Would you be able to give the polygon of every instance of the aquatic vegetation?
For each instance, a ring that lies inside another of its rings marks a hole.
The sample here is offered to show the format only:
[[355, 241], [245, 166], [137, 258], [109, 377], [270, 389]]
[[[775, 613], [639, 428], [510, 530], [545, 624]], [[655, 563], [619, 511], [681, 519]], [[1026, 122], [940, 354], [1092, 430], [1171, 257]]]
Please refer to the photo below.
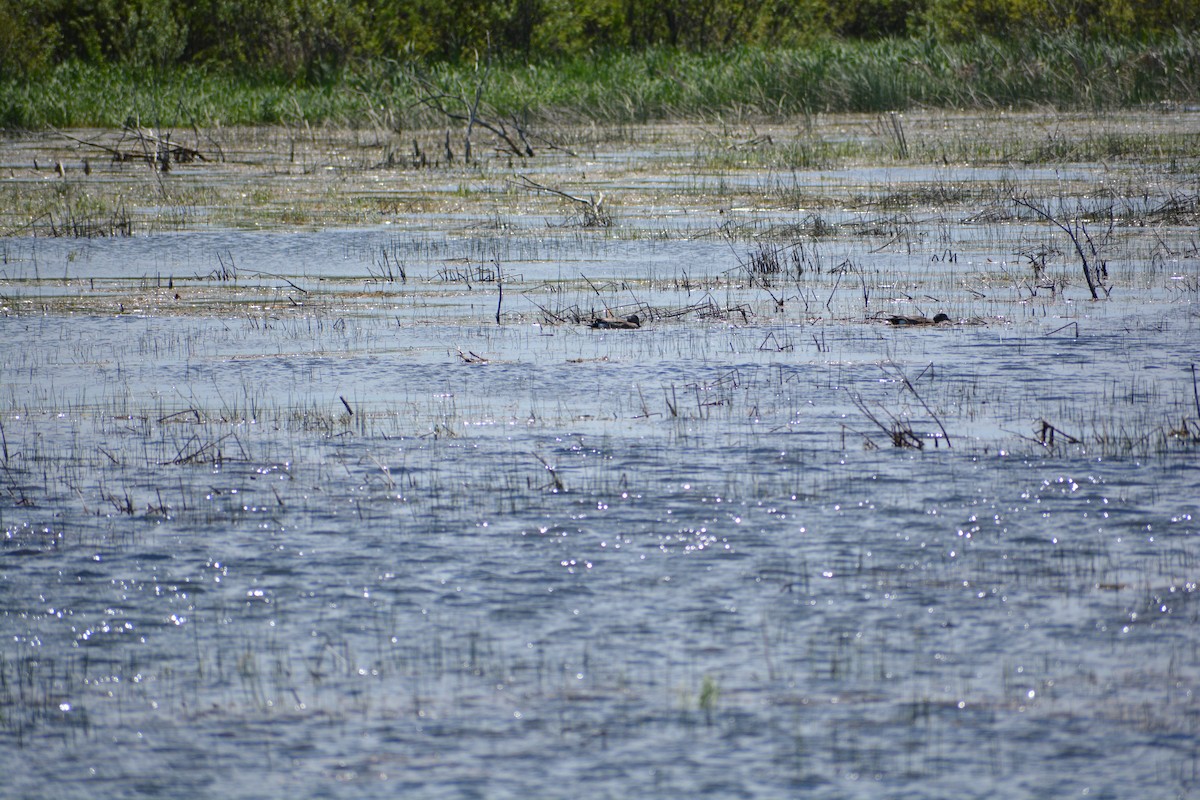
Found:
[[[131, 121], [155, 128], [219, 130], [252, 125], [279, 125], [299, 140], [330, 126], [349, 126], [395, 134], [421, 129], [440, 130], [439, 141], [414, 148], [408, 138], [391, 150], [391, 163], [447, 163], [446, 121], [454, 122], [453, 148], [458, 162], [471, 156], [457, 132], [471, 119], [478, 134], [470, 148], [499, 147], [515, 158], [562, 146], [557, 130], [583, 124], [617, 128], [668, 120], [740, 125], [830, 113], [869, 114], [889, 139], [889, 153], [901, 158], [920, 153], [921, 146], [894, 113], [929, 108], [989, 111], [1044, 108], [1083, 112], [1194, 103], [1200, 92], [1196, 32], [1182, 27], [1151, 38], [1104, 39], [1041, 29], [998, 38], [976, 35], [962, 42], [925, 36], [860, 41], [815, 37], [795, 46], [776, 38], [757, 46], [709, 48], [700, 51], [663, 47], [583, 47], [534, 59], [487, 60], [485, 45], [461, 61], [428, 63], [393, 53], [331, 66], [310, 77], [281, 74], [275, 61], [269, 69], [243, 71], [186, 65], [94, 64], [66, 58], [40, 70], [33, 80], [15, 72], [0, 77], [0, 126], [10, 130], [99, 126], [118, 129]], [[1138, 153], [1143, 142], [1136, 133], [1080, 144], [1051, 130], [1046, 137], [1022, 143], [1026, 151], [1049, 159]], [[827, 149], [819, 143], [801, 142], [791, 149], [791, 163], [799, 168], [816, 165]]]
[[[1200, 436], [1194, 176], [1184, 145], [1195, 115], [1132, 113], [1048, 121], [1093, 139], [1126, 129], [1161, 135], [1167, 160], [1026, 164], [997, 154], [1030, 151], [1043, 132], [1029, 116], [904, 115], [905, 159], [875, 116], [832, 117], [729, 133], [729, 141], [856, 138], [867, 144], [841, 162], [786, 172], [714, 159], [713, 133], [665, 125], [590, 138], [586, 157], [557, 152], [530, 175], [498, 153], [449, 168], [385, 160], [388, 143], [354, 131], [199, 131], [197, 146], [226, 156], [155, 172], [146, 163], [113, 163], [56, 173], [41, 165], [78, 155], [78, 143], [47, 135], [7, 138], [0, 273], [0, 681], [0, 769], [17, 795], [97, 796], [119, 785], [138, 795], [261, 791], [360, 797], [552, 794], [567, 785], [600, 797], [626, 792], [632, 776], [653, 776], [656, 795], [841, 797], [883, 783], [902, 793], [1187, 793], [1198, 731], [1196, 457]], [[35, 210], [64, 191], [111, 209], [123, 197], [132, 236], [54, 237]], [[1104, 224], [1105, 289], [1094, 301], [1065, 233], [1013, 202], [1026, 197], [1074, 231]], [[582, 225], [573, 198], [602, 197], [616, 209], [611, 225]], [[982, 131], [977, 158], [948, 164], [930, 154], [968, 152], [964, 129]], [[638, 330], [587, 327], [590, 320], [637, 316]]]

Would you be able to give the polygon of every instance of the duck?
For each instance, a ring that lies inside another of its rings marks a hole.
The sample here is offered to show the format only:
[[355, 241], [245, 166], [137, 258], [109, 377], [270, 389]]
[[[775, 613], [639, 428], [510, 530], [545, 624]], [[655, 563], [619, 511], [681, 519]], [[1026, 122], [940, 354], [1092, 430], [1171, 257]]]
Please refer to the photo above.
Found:
[[635, 329], [640, 328], [641, 321], [637, 314], [633, 314], [623, 318], [608, 316], [592, 320], [589, 325], [592, 329]]
[[938, 313], [932, 319], [922, 316], [889, 316], [887, 320], [889, 324], [900, 326], [910, 326], [933, 325], [951, 321], [949, 316], [944, 313]]

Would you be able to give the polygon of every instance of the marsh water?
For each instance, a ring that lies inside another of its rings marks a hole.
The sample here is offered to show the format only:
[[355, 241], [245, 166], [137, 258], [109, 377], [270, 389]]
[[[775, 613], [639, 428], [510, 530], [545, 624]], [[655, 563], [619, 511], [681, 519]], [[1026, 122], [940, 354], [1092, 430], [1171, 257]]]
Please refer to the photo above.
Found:
[[[490, 153], [476, 166], [379, 166], [388, 143], [330, 131], [287, 148], [285, 132], [228, 132], [221, 161], [181, 165], [165, 174], [128, 162], [76, 168], [77, 145], [48, 136], [10, 137], [0, 149], [8, 208], [0, 269], [0, 420], [3, 424], [0, 571], [0, 795], [15, 797], [1107, 797], [1193, 797], [1200, 789], [1200, 404], [1193, 365], [1200, 361], [1200, 191], [1197, 113], [1157, 110], [1109, 116], [909, 116], [903, 154], [879, 119], [820, 118], [766, 132], [681, 126], [589, 133], [525, 162]], [[69, 216], [94, 235], [118, 215], [132, 236], [53, 236]], [[1071, 234], [1105, 267], [1093, 300]], [[637, 313], [638, 330], [592, 330], [590, 319]]]

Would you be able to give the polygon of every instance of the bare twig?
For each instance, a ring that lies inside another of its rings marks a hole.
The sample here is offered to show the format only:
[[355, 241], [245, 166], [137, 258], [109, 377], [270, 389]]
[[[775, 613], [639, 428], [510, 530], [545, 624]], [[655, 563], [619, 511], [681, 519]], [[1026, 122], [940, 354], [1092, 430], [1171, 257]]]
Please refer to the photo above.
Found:
[[[252, 271], [244, 271], [242, 274], [250, 276], [268, 277], [283, 281], [300, 293], [307, 295], [309, 291], [299, 286], [284, 276], [274, 273], [254, 270]], [[237, 269], [233, 272], [236, 276]]]
[[900, 378], [905, 386], [918, 401], [933, 420], [940, 430], [948, 448], [952, 447], [951, 439], [939, 418], [932, 410], [916, 390], [913, 384], [901, 370], [893, 365], [896, 373]]
[[[192, 436], [178, 450], [175, 458], [166, 462], [159, 462], [163, 465], [170, 464], [180, 465], [190, 463], [202, 463], [201, 458], [218, 447], [217, 446], [234, 434], [230, 433], [212, 441], [203, 444], [185, 456], [184, 451], [190, 444], [198, 441], [198, 437]], [[213, 457], [215, 461], [221, 461], [221, 452], [217, 449]]]
[[1080, 440], [1070, 435], [1043, 419], [1038, 421], [1038, 442], [1048, 448], [1054, 448], [1056, 441], [1056, 436], [1060, 436], [1066, 439], [1069, 443], [1074, 444], [1079, 443]]
[[604, 206], [604, 196], [602, 192], [596, 196], [588, 198], [577, 197], [560, 190], [537, 183], [526, 176], [519, 175], [520, 185], [537, 191], [556, 195], [579, 205], [583, 218], [583, 227], [610, 227], [612, 223], [612, 217]]
[[1043, 337], [1047, 337], [1072, 327], [1074, 327], [1074, 338], [1078, 339], [1079, 333], [1078, 322], [1070, 322], [1043, 335]]
[[[1197, 371], [1195, 363], [1191, 364], [1191, 370], [1193, 381], [1194, 400], [1198, 418], [1200, 418], [1200, 388], [1198, 388], [1197, 379]], [[6, 459], [7, 457], [7, 450], [6, 452]]]
[[558, 323], [563, 323], [567, 321], [562, 315], [552, 312], [548, 308], [534, 300], [527, 294], [522, 294], [523, 297], [538, 308], [542, 313], [546, 319]]
[[498, 288], [498, 301], [495, 316], [496, 324], [501, 325], [501, 308], [503, 300], [503, 292], [502, 269], [498, 256], [493, 259], [496, 266], [496, 280]]
[[557, 473], [556, 468], [551, 466], [543, 457], [533, 452], [533, 457], [540, 462], [549, 473], [552, 480], [552, 485], [556, 492], [565, 492], [566, 490], [564, 485]]
[[[437, 89], [429, 79], [419, 75], [413, 77], [425, 93], [415, 104], [430, 107], [449, 119], [466, 123], [464, 138], [464, 161], [471, 164], [471, 138], [477, 126], [489, 131], [503, 143], [506, 150], [519, 157], [532, 157], [534, 152], [521, 126], [517, 125], [515, 136], [498, 116], [495, 120], [490, 120], [481, 114], [485, 105], [483, 99], [490, 72], [490, 57], [478, 77], [471, 97], [465, 92], [456, 95]], [[449, 105], [462, 106], [463, 111], [452, 110]], [[447, 137], [446, 150], [449, 158], [451, 153]]]
[[917, 449], [923, 449], [924, 443], [913, 431], [884, 409], [885, 413], [891, 418], [893, 424], [890, 426], [882, 422], [870, 409], [860, 395], [852, 393], [847, 389], [851, 401], [862, 414], [892, 440], [894, 447], [911, 447]]
[[485, 357], [481, 356], [471, 351], [467, 351], [465, 352], [458, 348], [457, 353], [464, 363], [471, 364], [486, 364], [490, 361]]
[[[1093, 263], [1089, 262], [1088, 251], [1095, 257], [1099, 254], [1098, 249], [1083, 223], [1075, 221], [1068, 225], [1052, 215], [1046, 210], [1027, 198], [1014, 196], [1013, 202], [1032, 211], [1067, 234], [1073, 244], [1077, 254], [1081, 261], [1084, 275], [1090, 292], [1093, 299], [1100, 299], [1098, 288], [1103, 289], [1107, 297], [1111, 290], [1102, 281], [1107, 278], [1107, 267], [1103, 260]], [[1083, 248], [1086, 242], [1087, 251]]]

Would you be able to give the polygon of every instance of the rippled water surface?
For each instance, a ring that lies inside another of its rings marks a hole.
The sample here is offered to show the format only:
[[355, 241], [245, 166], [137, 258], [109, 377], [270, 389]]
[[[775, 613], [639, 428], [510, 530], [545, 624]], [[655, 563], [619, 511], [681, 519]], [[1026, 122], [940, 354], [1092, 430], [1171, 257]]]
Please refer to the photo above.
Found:
[[[359, 193], [367, 180], [423, 199], [423, 211], [385, 210], [356, 224], [159, 225], [119, 238], [6, 237], [0, 275], [0, 457], [0, 768], [6, 797], [427, 797], [1193, 797], [1200, 788], [1200, 397], [1196, 167], [1136, 158], [1099, 163], [853, 164], [822, 170], [732, 164], [680, 133], [656, 133], [530, 164], [539, 181], [610, 198], [612, 225], [586, 228], [562, 197], [513, 189], [513, 169], [498, 163], [456, 171], [346, 169], [353, 186], [310, 191]], [[1084, 220], [1109, 273], [1093, 302], [1069, 237], [1011, 198], [1039, 200], [1061, 220]], [[248, 175], [208, 165], [174, 170], [166, 181], [272, 185], [284, 168]], [[1145, 116], [1144, 129], [1196, 136], [1200, 115]], [[56, 180], [15, 167], [39, 142], [6, 143], [10, 182]], [[604, 313], [642, 316], [639, 330], [593, 330], [585, 323]], [[911, 138], [928, 145], [963, 132], [929, 119]], [[1082, 138], [1139, 120], [1073, 120]], [[895, 326], [888, 318], [941, 312], [951, 323]], [[116, 164], [91, 181], [153, 180]], [[772, 251], [783, 260], [777, 271], [754, 259]]]

